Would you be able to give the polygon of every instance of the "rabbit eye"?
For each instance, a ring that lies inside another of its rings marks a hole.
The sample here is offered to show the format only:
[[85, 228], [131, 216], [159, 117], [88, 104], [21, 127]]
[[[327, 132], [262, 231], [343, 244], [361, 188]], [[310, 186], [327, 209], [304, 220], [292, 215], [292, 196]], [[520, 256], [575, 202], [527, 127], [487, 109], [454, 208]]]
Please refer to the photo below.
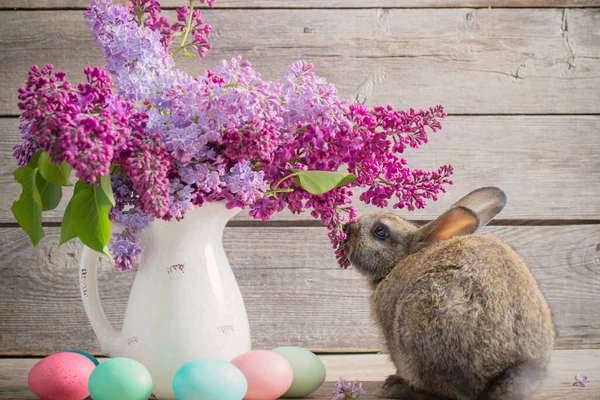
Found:
[[383, 225], [379, 225], [373, 230], [373, 234], [378, 238], [380, 239], [384, 239], [388, 237], [389, 236], [389, 232], [387, 227]]

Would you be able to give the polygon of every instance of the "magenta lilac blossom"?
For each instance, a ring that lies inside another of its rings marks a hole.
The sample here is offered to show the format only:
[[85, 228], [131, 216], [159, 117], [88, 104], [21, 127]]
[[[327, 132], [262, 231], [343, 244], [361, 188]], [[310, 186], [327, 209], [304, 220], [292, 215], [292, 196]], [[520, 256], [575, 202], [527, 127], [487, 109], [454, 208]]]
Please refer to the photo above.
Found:
[[[52, 66], [31, 68], [26, 86], [19, 90], [22, 142], [13, 149], [18, 165], [26, 165], [38, 150], [47, 151], [53, 162], [69, 162], [78, 179], [96, 185], [103, 176], [110, 175], [115, 202], [110, 218], [123, 224], [125, 230], [114, 235], [109, 247], [119, 269], [130, 270], [141, 251], [140, 240], [144, 227], [154, 219], [181, 220], [190, 210], [207, 202], [224, 201], [227, 207], [248, 208], [251, 217], [265, 221], [286, 208], [293, 213], [308, 213], [326, 226], [340, 265], [347, 268], [344, 224], [357, 220], [357, 211], [353, 205], [354, 189], [360, 189], [359, 200], [375, 206], [413, 209], [425, 207], [427, 200], [436, 200], [451, 182], [452, 166], [444, 165], [433, 171], [413, 169], [402, 155], [406, 148], [419, 148], [428, 142], [430, 133], [441, 129], [441, 120], [447, 116], [442, 105], [423, 110], [398, 110], [389, 105], [370, 108], [362, 104], [352, 104], [338, 96], [337, 88], [315, 73], [313, 65], [303, 61], [294, 62], [274, 81], [265, 81], [249, 62], [238, 57], [223, 61], [196, 77], [176, 68], [174, 56], [181, 52], [203, 56], [210, 48], [211, 27], [203, 20], [199, 4], [214, 6], [214, 0], [192, 1], [176, 11], [175, 22], [164, 17], [158, 0], [132, 0], [130, 5], [115, 4], [110, 0], [92, 0], [84, 17], [105, 57], [106, 68], [90, 67], [85, 69], [86, 83], [72, 86], [63, 72], [54, 72]], [[298, 171], [351, 174], [355, 180], [348, 184], [331, 188], [323, 193], [310, 191], [297, 180]]]

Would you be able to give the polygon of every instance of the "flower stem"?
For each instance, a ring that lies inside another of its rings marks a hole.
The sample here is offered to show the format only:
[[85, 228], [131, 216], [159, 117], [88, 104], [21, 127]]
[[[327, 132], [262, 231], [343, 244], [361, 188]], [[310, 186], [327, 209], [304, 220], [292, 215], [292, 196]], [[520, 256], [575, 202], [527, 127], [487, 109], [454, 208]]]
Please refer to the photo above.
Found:
[[292, 188], [286, 188], [282, 189], [272, 189], [265, 192], [265, 196], [273, 196], [278, 193], [290, 193], [294, 191], [294, 189]]
[[141, 0], [137, 0], [135, 6], [134, 11], [135, 9], [136, 19], [138, 24], [140, 27], [143, 23], [143, 18], [144, 12], [141, 6]]
[[390, 186], [391, 186], [395, 185], [391, 182], [385, 179], [380, 176], [378, 176], [377, 179], [382, 182]]
[[186, 47], [185, 42], [186, 44], [187, 40], [189, 34], [191, 30], [191, 26], [193, 18], [194, 0], [190, 0], [189, 3], [189, 14], [187, 24], [182, 41], [178, 48], [177, 48], [173, 54], [173, 57], [177, 56], [177, 55], [180, 51]]
[[279, 181], [277, 183], [273, 189], [273, 190], [277, 190], [280, 184], [286, 180], [293, 177], [297, 176], [301, 173], [299, 172], [294, 172], [284, 177]]
[[222, 86], [222, 88], [223, 88], [242, 87], [243, 88], [249, 91], [250, 91], [250, 88], [247, 86], [246, 85], [235, 82], [231, 82], [233, 83], [229, 83]]

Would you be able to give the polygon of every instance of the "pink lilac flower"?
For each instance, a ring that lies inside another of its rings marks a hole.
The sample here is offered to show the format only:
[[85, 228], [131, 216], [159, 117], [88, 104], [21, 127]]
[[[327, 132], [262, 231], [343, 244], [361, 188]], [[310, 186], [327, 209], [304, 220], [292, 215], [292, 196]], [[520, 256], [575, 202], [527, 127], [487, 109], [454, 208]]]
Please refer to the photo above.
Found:
[[165, 217], [169, 210], [168, 172], [173, 168], [166, 151], [160, 141], [160, 136], [150, 136], [142, 130], [135, 130], [128, 140], [125, 150], [121, 152], [120, 165], [132, 182], [135, 190], [140, 196], [137, 204], [144, 213], [159, 218]]
[[170, 24], [166, 17], [161, 15], [162, 10], [160, 4], [157, 0], [131, 0], [131, 12], [138, 24], [142, 24], [150, 30], [158, 32], [161, 36], [161, 43], [168, 48], [172, 43], [175, 37]]
[[362, 388], [362, 384], [357, 380], [352, 382], [348, 382], [344, 379], [341, 376], [335, 384], [335, 387], [332, 392], [333, 396], [332, 400], [349, 399], [358, 399], [362, 395], [368, 393]]
[[[170, 24], [166, 17], [161, 15], [161, 10], [160, 3], [155, 0], [131, 0], [132, 3], [131, 12], [138, 24], [142, 24], [149, 29], [158, 33], [161, 35], [161, 44], [167, 49], [173, 45], [177, 36], [181, 36], [184, 33], [189, 21], [191, 30], [189, 36], [190, 39], [186, 39], [186, 43], [178, 44], [179, 47], [187, 49], [194, 48], [202, 58], [206, 53], [212, 47], [208, 41], [208, 37], [212, 31], [212, 27], [204, 22], [201, 17], [201, 12], [197, 9], [192, 12], [190, 17], [190, 9], [186, 6], [176, 9], [177, 18], [177, 22]], [[208, 1], [209, 7], [213, 7], [216, 1]], [[206, 4], [206, 0], [200, 2]]]
[[101, 177], [109, 173], [110, 165], [115, 154], [124, 143], [130, 131], [127, 120], [132, 107], [111, 92], [112, 80], [104, 69], [87, 67], [84, 71], [88, 83], [78, 85], [73, 89], [64, 72], [53, 73], [53, 66], [49, 65], [41, 69], [35, 66], [30, 70], [26, 87], [19, 88], [19, 107], [22, 111], [21, 118], [21, 127], [24, 143], [14, 151], [21, 164], [27, 161], [35, 150], [42, 149], [48, 152], [52, 161], [58, 163], [65, 161], [71, 164], [78, 178], [88, 182], [95, 182]]
[[[183, 48], [191, 48], [195, 49], [200, 57], [204, 57], [207, 51], [211, 49], [212, 45], [209, 43], [208, 38], [212, 31], [212, 27], [204, 22], [201, 17], [201, 11], [197, 9], [193, 10], [190, 17], [190, 9], [186, 6], [176, 9], [178, 22], [171, 26], [172, 32], [184, 32], [190, 18], [191, 27], [190, 38], [187, 42], [182, 44]], [[214, 6], [215, 2], [213, 1], [208, 3], [210, 7]]]

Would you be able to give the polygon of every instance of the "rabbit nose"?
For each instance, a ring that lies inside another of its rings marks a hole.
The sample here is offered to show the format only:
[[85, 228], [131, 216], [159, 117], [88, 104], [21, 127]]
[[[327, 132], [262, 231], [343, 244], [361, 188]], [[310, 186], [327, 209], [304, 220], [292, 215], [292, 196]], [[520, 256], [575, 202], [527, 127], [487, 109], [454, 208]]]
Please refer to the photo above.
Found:
[[343, 224], [342, 229], [342, 230], [346, 235], [350, 235], [352, 232], [356, 230], [356, 228], [357, 224], [355, 223], [350, 222]]

